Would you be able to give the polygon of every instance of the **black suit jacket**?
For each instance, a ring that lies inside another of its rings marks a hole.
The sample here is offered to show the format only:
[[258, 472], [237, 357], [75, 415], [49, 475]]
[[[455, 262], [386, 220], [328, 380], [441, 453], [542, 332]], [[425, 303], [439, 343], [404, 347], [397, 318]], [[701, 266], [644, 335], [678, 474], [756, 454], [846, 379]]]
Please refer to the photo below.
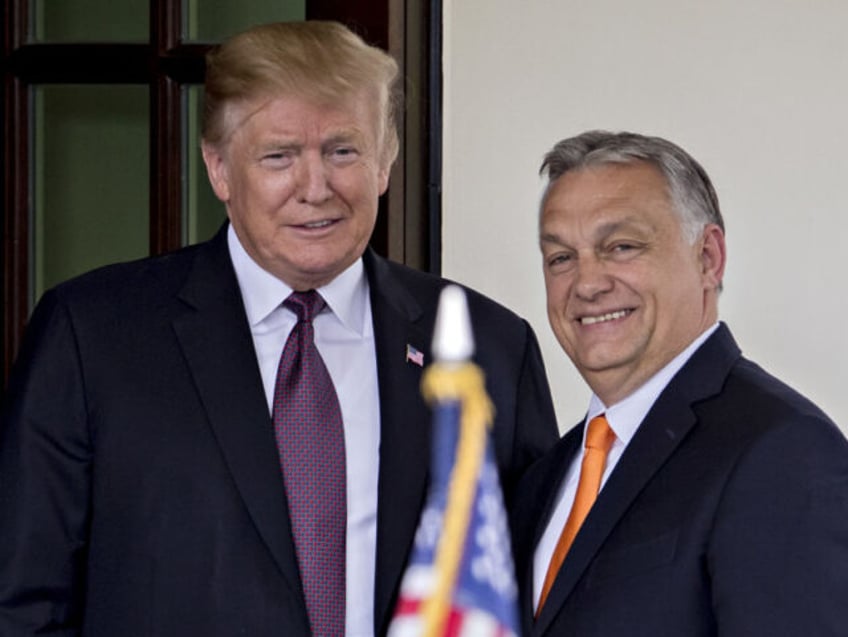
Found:
[[814, 405], [742, 356], [727, 327], [722, 325], [699, 349], [664, 390], [640, 426], [597, 499], [562, 566], [537, 622], [531, 619], [532, 553], [547, 523], [566, 469], [581, 445], [581, 426], [572, 430], [528, 472], [519, 486], [513, 520], [526, 635], [593, 637], [814, 636], [848, 636], [848, 443], [832, 422]]
[[[212, 241], [167, 256], [100, 269], [46, 293], [34, 313], [7, 393], [0, 439], [0, 633], [5, 637], [36, 634], [123, 637], [308, 635], [308, 627], [275, 443], [247, 320], [222, 230]], [[408, 343], [427, 355], [439, 292], [445, 281], [389, 262], [368, 251], [364, 258], [371, 294], [378, 367], [381, 420], [374, 634], [385, 634], [425, 493], [430, 435], [429, 412], [418, 391], [422, 368], [404, 360]], [[494, 302], [468, 291], [478, 354], [497, 413], [493, 437], [507, 494], [523, 469], [556, 439], [556, 425], [538, 345], [528, 324]]]

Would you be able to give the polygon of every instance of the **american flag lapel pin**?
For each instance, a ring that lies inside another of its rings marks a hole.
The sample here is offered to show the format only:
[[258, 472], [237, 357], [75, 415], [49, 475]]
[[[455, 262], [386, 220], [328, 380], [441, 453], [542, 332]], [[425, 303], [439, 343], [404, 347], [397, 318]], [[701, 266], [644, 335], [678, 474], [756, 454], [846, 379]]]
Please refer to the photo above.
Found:
[[424, 366], [424, 355], [421, 351], [414, 347], [410, 344], [406, 344], [406, 362], [410, 362], [422, 367]]

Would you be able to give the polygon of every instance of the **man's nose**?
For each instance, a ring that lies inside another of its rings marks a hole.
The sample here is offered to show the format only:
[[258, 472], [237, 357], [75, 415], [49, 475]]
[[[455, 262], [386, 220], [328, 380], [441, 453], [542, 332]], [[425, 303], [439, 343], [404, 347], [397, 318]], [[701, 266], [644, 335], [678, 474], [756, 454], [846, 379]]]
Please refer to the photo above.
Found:
[[610, 291], [614, 285], [605, 263], [600, 259], [593, 255], [581, 257], [578, 261], [576, 275], [575, 292], [582, 298], [588, 300], [592, 300], [600, 294]]
[[298, 202], [314, 205], [323, 203], [332, 197], [327, 166], [320, 155], [305, 153], [301, 158], [298, 175]]

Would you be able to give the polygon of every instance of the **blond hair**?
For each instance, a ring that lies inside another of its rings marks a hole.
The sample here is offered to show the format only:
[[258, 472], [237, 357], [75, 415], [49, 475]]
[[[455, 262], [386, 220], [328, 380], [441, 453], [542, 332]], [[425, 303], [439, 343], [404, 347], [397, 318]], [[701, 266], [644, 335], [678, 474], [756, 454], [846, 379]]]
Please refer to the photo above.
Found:
[[263, 24], [233, 36], [207, 54], [202, 137], [207, 144], [218, 145], [226, 142], [234, 127], [230, 115], [233, 106], [266, 96], [291, 95], [312, 100], [322, 104], [332, 104], [365, 90], [373, 92], [378, 102], [380, 123], [378, 128], [382, 159], [389, 166], [398, 153], [398, 136], [395, 122], [397, 65], [393, 58], [380, 49], [367, 44], [357, 35], [340, 23], [324, 21]]

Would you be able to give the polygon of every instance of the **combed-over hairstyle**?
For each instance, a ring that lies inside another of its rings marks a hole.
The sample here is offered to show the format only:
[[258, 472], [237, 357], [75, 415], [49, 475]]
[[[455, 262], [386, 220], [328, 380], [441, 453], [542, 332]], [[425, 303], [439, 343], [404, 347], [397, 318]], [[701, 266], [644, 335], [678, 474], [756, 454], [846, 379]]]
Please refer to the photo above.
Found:
[[207, 144], [220, 145], [226, 142], [235, 125], [231, 120], [232, 106], [267, 96], [292, 95], [312, 100], [322, 104], [331, 104], [364, 90], [371, 91], [378, 102], [380, 116], [379, 137], [381, 159], [389, 165], [395, 159], [398, 149], [398, 138], [395, 121], [397, 65], [393, 58], [381, 49], [368, 45], [357, 35], [340, 23], [328, 21], [307, 21], [263, 24], [233, 36], [207, 54], [202, 137]]

